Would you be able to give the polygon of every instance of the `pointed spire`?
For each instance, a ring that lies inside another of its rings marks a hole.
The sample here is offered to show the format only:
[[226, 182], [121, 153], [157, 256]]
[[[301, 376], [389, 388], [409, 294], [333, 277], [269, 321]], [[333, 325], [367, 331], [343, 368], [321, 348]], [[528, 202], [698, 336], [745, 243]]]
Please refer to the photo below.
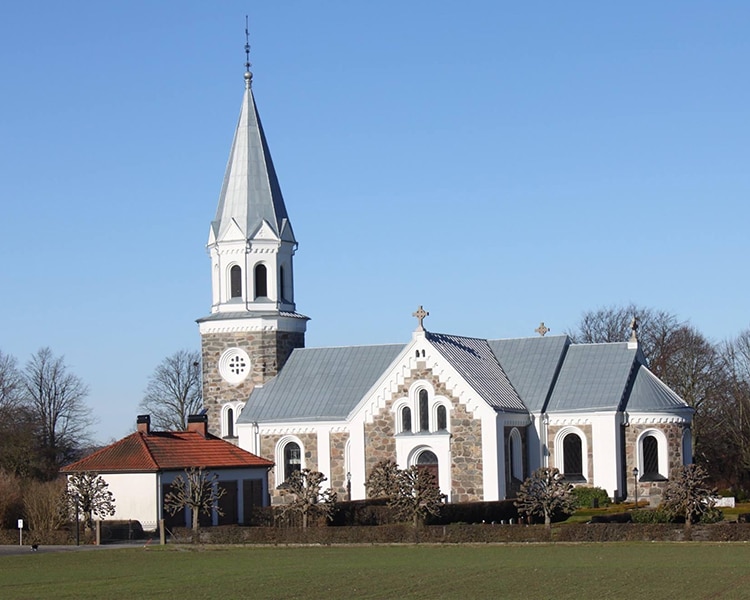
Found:
[[251, 88], [252, 77], [249, 58], [249, 34], [246, 26], [245, 90], [239, 120], [232, 145], [216, 213], [212, 226], [211, 239], [218, 241], [225, 239], [237, 239], [238, 235], [248, 239], [255, 235], [265, 222], [279, 239], [296, 244], [282, 195]]

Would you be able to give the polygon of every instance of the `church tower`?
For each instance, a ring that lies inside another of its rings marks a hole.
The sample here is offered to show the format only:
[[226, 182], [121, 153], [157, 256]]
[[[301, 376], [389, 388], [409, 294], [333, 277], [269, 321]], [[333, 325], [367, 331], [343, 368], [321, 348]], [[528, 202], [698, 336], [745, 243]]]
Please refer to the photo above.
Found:
[[[215, 217], [210, 226], [207, 249], [210, 256], [212, 297], [211, 314], [198, 320], [202, 343], [203, 401], [208, 414], [210, 432], [221, 437], [236, 438], [234, 422], [253, 389], [277, 374], [294, 348], [302, 347], [308, 318], [295, 312], [293, 258], [297, 244], [282, 196], [252, 92], [252, 75], [248, 58], [245, 75], [245, 89], [238, 123], [228, 161]], [[249, 57], [249, 44], [244, 47]]]

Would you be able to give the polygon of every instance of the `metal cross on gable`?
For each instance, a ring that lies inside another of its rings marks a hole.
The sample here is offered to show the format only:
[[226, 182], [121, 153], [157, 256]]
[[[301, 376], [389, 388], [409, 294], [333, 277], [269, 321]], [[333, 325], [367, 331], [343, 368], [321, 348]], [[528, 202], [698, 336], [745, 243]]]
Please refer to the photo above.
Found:
[[423, 321], [426, 316], [429, 316], [429, 312], [425, 311], [421, 304], [417, 311], [412, 314], [412, 316], [416, 317], [418, 321], [418, 330], [424, 330]]
[[536, 332], [542, 337], [544, 337], [550, 330], [550, 329], [546, 327], [544, 322], [540, 322], [540, 323], [539, 327], [535, 329], [535, 333]]

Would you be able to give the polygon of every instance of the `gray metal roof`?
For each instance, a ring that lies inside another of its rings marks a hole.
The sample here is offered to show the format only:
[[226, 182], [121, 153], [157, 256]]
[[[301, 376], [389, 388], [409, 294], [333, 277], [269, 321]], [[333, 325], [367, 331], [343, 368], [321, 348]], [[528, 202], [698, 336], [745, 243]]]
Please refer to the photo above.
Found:
[[678, 408], [688, 408], [687, 403], [682, 399], [647, 368], [641, 364], [638, 369], [632, 389], [627, 401], [626, 410], [634, 412], [652, 412], [668, 410]]
[[404, 344], [390, 345], [295, 349], [279, 374], [265, 385], [254, 390], [238, 419], [238, 423], [340, 420], [346, 418], [404, 348]]
[[244, 95], [239, 119], [226, 169], [216, 214], [211, 226], [217, 239], [221, 239], [235, 221], [246, 238], [250, 238], [265, 220], [281, 239], [294, 243], [295, 241], [259, 115], [256, 108], [252, 91], [248, 82]]
[[484, 401], [497, 410], [512, 412], [529, 412], [497, 360], [486, 340], [482, 339], [470, 338], [426, 332], [426, 337], [437, 349], [462, 375], [466, 380], [480, 395]]
[[496, 340], [488, 340], [488, 343], [521, 399], [531, 412], [539, 412], [543, 410], [570, 341], [567, 336], [540, 337]]
[[601, 344], [576, 344], [569, 346], [558, 378], [549, 401], [547, 413], [564, 412], [606, 410], [619, 410], [628, 386], [628, 381], [636, 359], [637, 350], [628, 348], [628, 343], [603, 343]]

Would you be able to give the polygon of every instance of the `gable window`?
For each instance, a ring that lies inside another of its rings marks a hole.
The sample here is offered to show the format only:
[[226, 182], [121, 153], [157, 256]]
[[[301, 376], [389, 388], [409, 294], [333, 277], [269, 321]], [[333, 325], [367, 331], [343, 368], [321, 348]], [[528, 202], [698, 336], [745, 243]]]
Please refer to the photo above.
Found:
[[418, 396], [419, 425], [420, 432], [425, 432], [429, 431], [429, 406], [428, 393], [426, 389], [420, 389]]
[[233, 265], [230, 270], [230, 298], [237, 298], [242, 296], [242, 271], [240, 265]]
[[268, 296], [267, 285], [267, 270], [264, 264], [258, 264], [255, 268], [254, 273], [255, 293], [254, 297], [256, 298]]
[[411, 411], [410, 407], [406, 406], [401, 409], [401, 422], [402, 428], [400, 429], [404, 432], [411, 432], [412, 430], [411, 415]]
[[566, 479], [573, 481], [585, 481], [583, 474], [583, 465], [582, 444], [580, 436], [575, 433], [568, 433], [563, 440], [563, 473]]
[[447, 428], [447, 411], [445, 405], [439, 405], [437, 408], [437, 431], [445, 431]]

